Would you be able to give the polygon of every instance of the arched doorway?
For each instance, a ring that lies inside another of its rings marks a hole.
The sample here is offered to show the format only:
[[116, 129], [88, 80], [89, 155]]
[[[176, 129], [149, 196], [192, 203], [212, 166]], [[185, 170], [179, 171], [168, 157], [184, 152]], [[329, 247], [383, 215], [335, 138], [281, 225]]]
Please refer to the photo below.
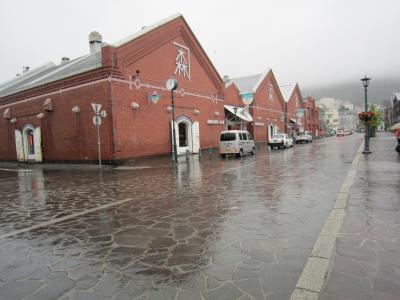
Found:
[[269, 141], [275, 133], [275, 129], [273, 124], [269, 124], [268, 127], [268, 133]]
[[178, 133], [179, 145], [178, 143], [179, 148], [188, 148], [188, 124], [185, 122], [181, 122], [179, 123], [178, 124]]
[[41, 135], [41, 131], [40, 127], [34, 127], [30, 124], [28, 124], [23, 127], [21, 131], [16, 129], [15, 132], [15, 139], [17, 156], [17, 160], [23, 162], [41, 162], [42, 160]]
[[25, 125], [22, 131], [23, 142], [24, 146], [25, 157], [26, 161], [31, 161], [35, 160], [35, 140], [34, 127], [31, 125]]
[[182, 117], [177, 118], [175, 122], [176, 141], [177, 149], [177, 154], [180, 155], [184, 154], [188, 151], [192, 153], [198, 153], [199, 151], [200, 144], [199, 127], [199, 123], [196, 121], [194, 122], [189, 118], [185, 116], [180, 116]]

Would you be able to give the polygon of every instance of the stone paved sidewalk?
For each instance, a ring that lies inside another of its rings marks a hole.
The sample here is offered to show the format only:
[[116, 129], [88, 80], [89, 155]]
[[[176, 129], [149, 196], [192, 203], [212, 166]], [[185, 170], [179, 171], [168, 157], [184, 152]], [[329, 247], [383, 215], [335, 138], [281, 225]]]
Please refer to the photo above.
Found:
[[389, 133], [379, 133], [377, 137], [371, 140], [371, 155], [361, 157], [356, 178], [350, 192], [348, 204], [348, 210], [339, 236], [336, 243], [336, 249], [328, 279], [320, 296], [319, 300], [346, 299], [400, 299], [400, 163], [400, 155], [394, 151], [396, 143], [394, 135]]

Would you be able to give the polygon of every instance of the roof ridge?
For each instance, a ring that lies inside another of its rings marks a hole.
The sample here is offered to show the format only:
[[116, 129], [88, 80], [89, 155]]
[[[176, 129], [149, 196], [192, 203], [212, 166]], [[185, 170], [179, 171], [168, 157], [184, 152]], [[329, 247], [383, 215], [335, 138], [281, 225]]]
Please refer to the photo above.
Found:
[[184, 16], [180, 13], [176, 13], [168, 17], [149, 26], [145, 26], [140, 30], [112, 44], [109, 44], [115, 47], [119, 47], [144, 35], [151, 31], [152, 31], [176, 19]]

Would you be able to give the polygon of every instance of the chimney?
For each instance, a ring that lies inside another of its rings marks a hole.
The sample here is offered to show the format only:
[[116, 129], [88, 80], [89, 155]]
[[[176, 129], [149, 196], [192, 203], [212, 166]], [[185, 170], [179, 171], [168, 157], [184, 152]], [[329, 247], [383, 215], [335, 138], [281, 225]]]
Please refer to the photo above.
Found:
[[224, 75], [223, 78], [224, 83], [229, 83], [230, 81], [230, 79], [228, 75]]
[[100, 52], [102, 43], [102, 36], [98, 32], [94, 31], [89, 34], [90, 55], [95, 53]]
[[71, 59], [67, 57], [63, 57], [62, 56], [60, 65], [63, 65], [69, 62], [70, 60]]

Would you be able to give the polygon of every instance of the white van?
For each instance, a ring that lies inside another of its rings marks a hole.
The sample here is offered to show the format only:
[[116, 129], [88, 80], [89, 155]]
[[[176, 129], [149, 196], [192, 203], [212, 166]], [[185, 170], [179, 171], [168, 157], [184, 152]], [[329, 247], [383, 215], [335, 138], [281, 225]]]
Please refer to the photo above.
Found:
[[228, 154], [235, 154], [241, 158], [245, 153], [250, 153], [252, 156], [255, 152], [255, 147], [253, 138], [248, 131], [238, 130], [230, 130], [221, 132], [219, 146], [219, 151], [221, 156], [224, 157]]

